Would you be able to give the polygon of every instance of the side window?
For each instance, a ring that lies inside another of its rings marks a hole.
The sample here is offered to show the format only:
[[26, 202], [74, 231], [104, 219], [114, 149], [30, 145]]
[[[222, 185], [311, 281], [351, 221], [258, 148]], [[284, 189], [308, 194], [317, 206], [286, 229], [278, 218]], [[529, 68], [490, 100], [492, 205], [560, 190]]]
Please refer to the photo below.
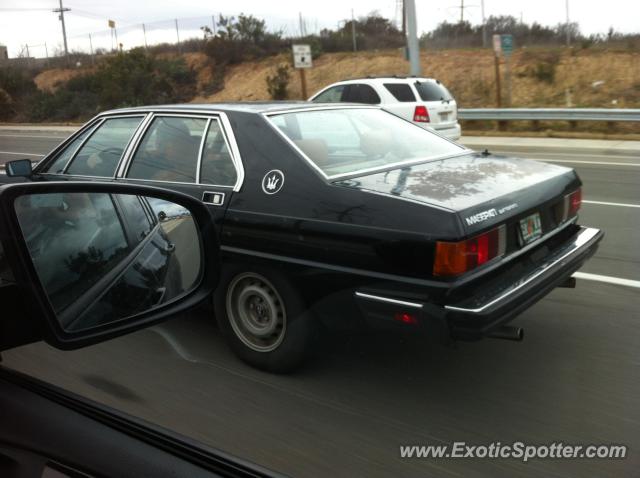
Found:
[[200, 183], [216, 185], [232, 186], [236, 184], [237, 175], [225, 138], [219, 123], [217, 120], [212, 120], [205, 140], [201, 168]]
[[152, 180], [195, 183], [200, 145], [207, 121], [203, 118], [177, 117], [161, 116], [155, 118], [149, 127], [132, 160], [127, 176], [128, 178]]
[[67, 171], [68, 174], [107, 177], [113, 176], [119, 161], [123, 154], [126, 147], [135, 131], [142, 120], [142, 116], [107, 119], [100, 125], [78, 152]]
[[343, 101], [348, 102], [370, 104], [378, 104], [381, 102], [380, 98], [376, 92], [371, 86], [364, 84], [349, 84], [347, 90], [342, 100]]
[[385, 83], [384, 86], [399, 102], [415, 102], [416, 100], [415, 96], [409, 85], [404, 83]]
[[124, 219], [128, 226], [129, 235], [133, 248], [147, 236], [153, 227], [146, 212], [138, 196], [130, 195], [117, 195], [116, 197], [122, 208]]
[[327, 90], [323, 92], [311, 101], [318, 103], [336, 103], [342, 101], [343, 93], [345, 89], [345, 85], [338, 85]]
[[57, 157], [42, 170], [42, 172], [53, 174], [62, 174], [63, 171], [66, 165], [73, 156], [80, 145], [89, 134], [95, 129], [95, 124], [94, 126], [81, 133], [59, 153]]

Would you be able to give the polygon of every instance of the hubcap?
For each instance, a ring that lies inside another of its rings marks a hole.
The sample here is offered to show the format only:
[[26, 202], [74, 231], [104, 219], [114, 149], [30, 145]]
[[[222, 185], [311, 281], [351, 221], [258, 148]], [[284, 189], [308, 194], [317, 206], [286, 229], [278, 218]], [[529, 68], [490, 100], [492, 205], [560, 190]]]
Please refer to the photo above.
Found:
[[278, 347], [283, 340], [286, 326], [286, 314], [283, 301], [277, 291], [268, 280], [256, 273], [245, 273], [235, 277], [227, 289], [226, 308], [231, 326], [238, 337], [244, 344], [256, 351], [265, 352], [271, 351]]

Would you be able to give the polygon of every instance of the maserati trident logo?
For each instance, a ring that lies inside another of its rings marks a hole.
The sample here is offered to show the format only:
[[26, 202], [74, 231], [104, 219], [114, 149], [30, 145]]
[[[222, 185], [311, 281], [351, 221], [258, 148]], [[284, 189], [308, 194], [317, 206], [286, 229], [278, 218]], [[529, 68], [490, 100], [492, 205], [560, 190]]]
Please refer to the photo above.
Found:
[[262, 181], [262, 188], [265, 193], [271, 195], [276, 193], [281, 190], [284, 183], [284, 174], [279, 170], [270, 170], [264, 177]]

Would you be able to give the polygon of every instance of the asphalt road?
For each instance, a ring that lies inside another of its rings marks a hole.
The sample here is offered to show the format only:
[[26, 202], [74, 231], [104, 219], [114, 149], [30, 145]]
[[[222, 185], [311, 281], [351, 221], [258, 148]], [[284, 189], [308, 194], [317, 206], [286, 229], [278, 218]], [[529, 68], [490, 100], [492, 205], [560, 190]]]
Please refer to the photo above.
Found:
[[[292, 376], [275, 376], [256, 371], [240, 363], [223, 344], [210, 311], [200, 309], [150, 329], [80, 351], [60, 352], [40, 343], [3, 353], [3, 365], [15, 368], [284, 473], [299, 476], [639, 476], [640, 463], [640, 289], [602, 281], [612, 278], [640, 281], [640, 152], [620, 154], [537, 151], [533, 149], [518, 155], [548, 160], [556, 159], [577, 169], [585, 184], [581, 224], [604, 228], [607, 234], [597, 255], [582, 270], [590, 280], [579, 279], [576, 290], [558, 289], [513, 322], [527, 329], [523, 343], [492, 340], [460, 344], [456, 349], [428, 345], [418, 339], [376, 334], [358, 335], [330, 335], [323, 340], [322, 353], [304, 370]], [[456, 441], [478, 444], [521, 441], [531, 444], [558, 442], [581, 444], [617, 443], [630, 447], [625, 460], [534, 460], [526, 464], [512, 459], [404, 459], [399, 459], [400, 444], [434, 445]], [[0, 151], [43, 153], [55, 144], [56, 138], [7, 137], [0, 131]], [[0, 152], [0, 161], [20, 157]]]

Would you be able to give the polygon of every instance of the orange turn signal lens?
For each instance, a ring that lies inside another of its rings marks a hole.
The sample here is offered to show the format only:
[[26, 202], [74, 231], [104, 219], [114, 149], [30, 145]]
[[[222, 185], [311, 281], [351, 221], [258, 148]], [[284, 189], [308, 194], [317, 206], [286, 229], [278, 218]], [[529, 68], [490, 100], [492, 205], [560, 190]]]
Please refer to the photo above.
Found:
[[469, 271], [491, 260], [504, 254], [506, 246], [506, 227], [503, 225], [490, 231], [467, 240], [456, 242], [437, 241], [436, 243], [434, 264], [433, 271], [434, 276], [457, 276]]

